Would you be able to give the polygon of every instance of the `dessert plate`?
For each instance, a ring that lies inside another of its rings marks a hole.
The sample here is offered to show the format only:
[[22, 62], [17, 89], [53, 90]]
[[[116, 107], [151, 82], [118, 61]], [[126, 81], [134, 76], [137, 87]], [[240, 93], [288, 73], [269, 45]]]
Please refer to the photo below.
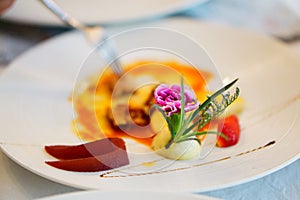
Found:
[[[209, 0], [131, 0], [122, 0], [124, 1], [112, 0], [108, 1], [102, 0], [80, 0], [75, 3], [71, 0], [57, 0], [57, 3], [60, 5], [73, 16], [85, 23], [92, 24], [106, 24], [119, 23], [133, 21], [137, 21], [165, 16], [178, 12], [183, 11], [194, 6], [204, 3]], [[36, 0], [29, 0], [25, 1], [16, 1], [10, 10], [4, 13], [3, 18], [9, 20], [16, 21], [20, 23], [27, 23], [41, 25], [62, 25], [61, 21], [59, 20]]]
[[[175, 30], [191, 38], [194, 42], [202, 45], [210, 55], [216, 66], [216, 77], [226, 81], [239, 77], [238, 85], [246, 104], [244, 111], [240, 117], [242, 129], [241, 138], [238, 144], [229, 148], [213, 148], [211, 152], [203, 158], [187, 161], [169, 161], [156, 156], [143, 157], [143, 162], [132, 155], [130, 165], [108, 173], [78, 173], [59, 170], [46, 165], [43, 161], [53, 159], [43, 151], [43, 146], [51, 144], [72, 144], [83, 143], [71, 130], [71, 122], [73, 118], [72, 104], [68, 101], [79, 71], [81, 64], [89, 55], [90, 50], [82, 36], [77, 32], [71, 32], [52, 39], [41, 44], [19, 57], [3, 74], [0, 81], [0, 122], [0, 138], [2, 151], [16, 162], [25, 168], [45, 178], [67, 185], [83, 189], [124, 190], [135, 190], [193, 192], [207, 191], [235, 185], [259, 178], [275, 171], [298, 159], [300, 155], [300, 142], [299, 138], [300, 122], [299, 113], [300, 58], [284, 45], [272, 39], [249, 32], [187, 19], [176, 18], [146, 25], [160, 27], [166, 30]], [[124, 49], [132, 44], [141, 44], [145, 41], [155, 44], [162, 43], [171, 47], [189, 48], [188, 55], [197, 52], [193, 46], [186, 46], [184, 42], [178, 39], [176, 44], [168, 42], [173, 36], [162, 34], [152, 34], [150, 38], [137, 34], [129, 35], [116, 43], [117, 48]], [[139, 150], [143, 153], [150, 151], [131, 141], [128, 141], [129, 150]], [[209, 70], [209, 62], [199, 66]]]

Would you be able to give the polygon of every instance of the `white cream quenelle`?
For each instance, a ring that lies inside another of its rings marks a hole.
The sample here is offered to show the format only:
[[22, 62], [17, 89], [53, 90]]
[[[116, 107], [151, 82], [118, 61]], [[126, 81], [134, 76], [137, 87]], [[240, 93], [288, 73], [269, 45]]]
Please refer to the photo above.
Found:
[[155, 111], [151, 116], [151, 126], [153, 130], [153, 131], [157, 133], [152, 143], [152, 148], [157, 154], [169, 159], [176, 160], [187, 160], [192, 159], [196, 157], [200, 154], [201, 148], [200, 144], [196, 141], [194, 140], [190, 140], [178, 143], [174, 143], [168, 148], [165, 147], [167, 144], [171, 139], [171, 135], [166, 122], [165, 121], [162, 115], [157, 111]]

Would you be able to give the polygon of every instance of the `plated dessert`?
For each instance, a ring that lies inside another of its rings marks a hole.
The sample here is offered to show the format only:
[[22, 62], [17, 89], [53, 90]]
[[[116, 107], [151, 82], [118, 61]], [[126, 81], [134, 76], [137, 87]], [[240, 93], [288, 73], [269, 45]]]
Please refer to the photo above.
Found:
[[59, 161], [46, 161], [47, 164], [60, 169], [85, 172], [102, 171], [115, 168], [129, 164], [129, 160], [126, 150], [126, 145], [123, 138], [131, 139], [148, 147], [159, 155], [167, 159], [178, 160], [194, 159], [200, 154], [202, 145], [207, 134], [216, 134], [216, 146], [221, 147], [232, 146], [238, 142], [240, 135], [240, 129], [237, 115], [242, 109], [242, 103], [235, 103], [229, 113], [224, 114], [225, 110], [238, 99], [239, 93], [238, 86], [230, 94], [229, 89], [236, 83], [237, 79], [214, 92], [208, 90], [207, 82], [213, 75], [209, 72], [196, 69], [191, 66], [172, 61], [139, 61], [126, 66], [124, 74], [120, 77], [115, 75], [108, 68], [100, 75], [90, 77], [84, 82], [87, 86], [79, 91], [75, 90], [72, 98], [77, 118], [73, 122], [73, 127], [75, 134], [87, 143], [74, 146], [59, 145], [45, 146], [45, 150]]
[[[235, 78], [240, 78], [229, 90], [234, 93], [234, 87], [238, 86], [241, 90], [241, 96], [246, 102], [242, 115], [238, 115], [241, 131], [239, 140], [236, 145], [225, 148], [215, 147], [216, 135], [207, 135], [201, 146], [200, 156], [189, 160], [173, 160], [164, 158], [153, 151], [150, 144], [141, 143], [147, 139], [139, 138], [140, 142], [128, 136], [120, 137], [125, 143], [130, 164], [116, 169], [90, 173], [83, 173], [61, 170], [47, 165], [44, 161], [60, 161], [43, 150], [44, 146], [63, 145], [78, 145], [98, 140], [102, 137], [97, 137], [84, 140], [78, 137], [78, 132], [73, 133], [71, 123], [74, 118], [73, 105], [67, 100], [72, 92], [77, 75], [78, 65], [85, 59], [89, 52], [80, 33], [72, 32], [50, 40], [36, 47], [17, 59], [1, 77], [0, 94], [2, 102], [0, 115], [2, 120], [6, 122], [1, 124], [1, 141], [8, 142], [1, 145], [2, 151], [14, 161], [23, 167], [36, 174], [56, 182], [77, 188], [88, 189], [144, 190], [146, 181], [148, 190], [155, 191], [202, 192], [224, 188], [253, 180], [274, 172], [291, 163], [299, 158], [300, 147], [299, 140], [295, 140], [299, 134], [299, 92], [297, 88], [300, 58], [283, 45], [272, 39], [227, 27], [222, 27], [188, 19], [171, 19], [153, 24], [175, 30], [191, 36], [199, 44], [203, 44], [218, 66], [215, 70], [208, 62], [195, 61], [200, 55], [195, 47], [169, 34], [159, 34], [146, 37], [142, 34], [131, 34], [117, 41], [121, 51], [133, 49], [129, 44], [134, 44], [139, 47], [171, 40], [177, 42], [165, 44], [166, 49], [174, 49], [175, 45], [182, 48], [182, 52], [187, 52], [187, 57], [192, 54], [195, 59], [191, 61], [212, 74], [211, 79], [207, 79], [206, 88], [207, 94], [211, 95]], [[121, 60], [128, 63], [136, 60], [156, 60], [169, 57], [160, 57], [150, 52], [143, 52], [143, 54], [133, 55]], [[240, 97], [226, 109], [226, 117], [232, 112], [236, 114], [236, 105], [240, 105]], [[25, 181], [23, 177], [20, 181], [24, 181], [38, 188], [40, 183], [31, 178]], [[173, 82], [161, 82], [156, 84], [166, 83], [170, 86], [174, 84], [180, 85], [181, 74], [177, 74], [178, 79]], [[12, 170], [8, 164], [7, 177], [14, 177], [18, 169]], [[81, 74], [80, 78], [85, 78], [94, 71], [88, 69]], [[206, 96], [198, 97], [197, 91], [193, 88], [198, 100], [202, 103], [206, 100]], [[185, 84], [192, 88], [188, 76], [184, 75]], [[103, 66], [95, 59], [95, 69], [99, 70]], [[226, 80], [223, 85], [218, 80], [218, 73]], [[89, 77], [86, 82], [87, 86], [93, 81]], [[75, 127], [82, 130], [78, 123]]]

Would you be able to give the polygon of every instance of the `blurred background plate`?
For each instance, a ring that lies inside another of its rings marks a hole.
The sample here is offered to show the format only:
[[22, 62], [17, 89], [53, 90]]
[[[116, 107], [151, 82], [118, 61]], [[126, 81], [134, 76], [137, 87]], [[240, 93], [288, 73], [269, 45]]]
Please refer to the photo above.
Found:
[[[75, 2], [72, 0], [57, 0], [56, 2], [60, 5], [73, 16], [86, 23], [93, 24], [108, 24], [142, 20], [165, 16], [182, 11], [205, 2], [209, 0], [121, 0], [123, 1], [115, 0], [78, 0]], [[3, 18], [12, 21], [16, 21], [21, 23], [25, 23], [41, 25], [61, 25], [63, 24], [36, 0], [17, 0], [11, 9], [4, 14]]]

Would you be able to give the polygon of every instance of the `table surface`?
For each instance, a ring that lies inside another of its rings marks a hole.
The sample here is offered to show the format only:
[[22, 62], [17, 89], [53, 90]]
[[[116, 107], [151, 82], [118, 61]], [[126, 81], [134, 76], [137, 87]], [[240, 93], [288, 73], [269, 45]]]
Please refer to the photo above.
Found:
[[[247, 1], [243, 0], [225, 0], [221, 1], [212, 1], [204, 5], [199, 6], [180, 14], [181, 15], [208, 21], [212, 21], [233, 26], [245, 28], [282, 39], [296, 52], [300, 54], [300, 43], [299, 39], [300, 27], [300, 21], [297, 14], [280, 0], [266, 0], [262, 1], [258, 0]], [[298, 160], [278, 171], [256, 180], [236, 186], [219, 190], [203, 193], [201, 194], [224, 199], [300, 199], [300, 158]], [[31, 199], [81, 190], [53, 182], [34, 174], [23, 168], [11, 160], [0, 151], [0, 199]], [[4, 22], [0, 22], [0, 72], [6, 69], [10, 62], [12, 62], [17, 56], [33, 46], [44, 40], [66, 31], [66, 28], [57, 28], [37, 27]], [[282, 15], [277, 15], [280, 11]], [[256, 17], [251, 16], [255, 13]], [[265, 5], [269, 3], [270, 7]]]

